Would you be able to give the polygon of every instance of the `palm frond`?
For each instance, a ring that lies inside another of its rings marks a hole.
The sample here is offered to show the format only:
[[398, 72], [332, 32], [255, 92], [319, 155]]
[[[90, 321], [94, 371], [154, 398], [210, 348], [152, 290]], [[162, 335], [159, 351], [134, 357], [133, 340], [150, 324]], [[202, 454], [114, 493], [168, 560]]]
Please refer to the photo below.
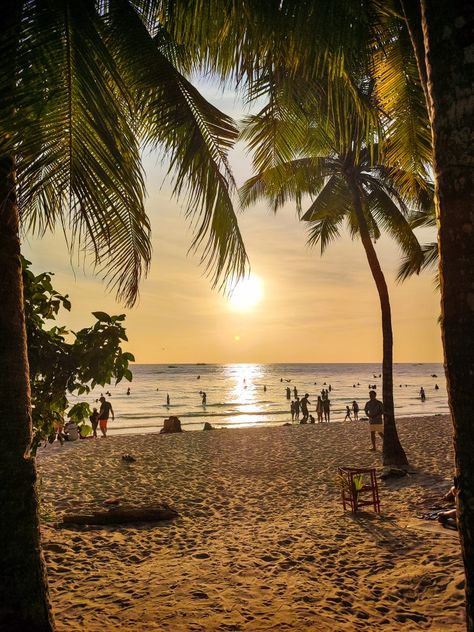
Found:
[[402, 282], [415, 274], [419, 274], [422, 270], [429, 269], [435, 269], [438, 263], [438, 244], [435, 242], [426, 244], [421, 247], [423, 258], [421, 265], [417, 259], [413, 260], [413, 258], [408, 254], [402, 261], [397, 273], [397, 281]]
[[246, 181], [239, 191], [242, 207], [247, 207], [261, 199], [267, 199], [275, 212], [289, 201], [295, 200], [299, 212], [301, 208], [302, 197], [306, 194], [316, 195], [324, 185], [326, 180], [334, 171], [331, 162], [321, 158], [300, 158], [279, 165], [261, 172]]
[[141, 96], [138, 108], [139, 116], [144, 123], [142, 128], [144, 144], [163, 150], [170, 164], [168, 173], [174, 184], [173, 194], [186, 200], [186, 216], [191, 220], [194, 236], [191, 249], [201, 251], [201, 259], [215, 284], [224, 277], [233, 277], [243, 275], [248, 264], [245, 249], [234, 211], [230, 192], [235, 184], [228, 163], [227, 153], [237, 137], [237, 131], [231, 119], [205, 100], [186, 78], [170, 63], [156, 39], [151, 37], [140, 18], [126, 0], [110, 0], [110, 18], [113, 29], [122, 34], [120, 41], [115, 38], [115, 45], [120, 48], [120, 57], [128, 61], [132, 86]]
[[311, 224], [308, 230], [308, 244], [312, 246], [320, 243], [321, 254], [323, 254], [329, 243], [337, 238], [340, 233], [339, 229], [341, 224], [351, 209], [351, 201], [349, 192], [345, 183], [342, 179], [334, 175], [329, 178], [324, 186], [301, 219]]
[[421, 266], [423, 262], [423, 253], [420, 245], [404, 213], [400, 209], [386, 192], [380, 187], [374, 187], [367, 197], [367, 203], [371, 213], [382, 228], [386, 232], [394, 239], [404, 253], [409, 256], [414, 266], [416, 265]]
[[[90, 4], [58, 1], [49, 3], [29, 3], [35, 10], [22, 25], [26, 30], [22, 34], [17, 52], [17, 66], [26, 70], [19, 75], [15, 106], [21, 111], [23, 100], [30, 113], [26, 120], [23, 114], [15, 123], [15, 149], [20, 207], [24, 229], [32, 228], [40, 234], [59, 223], [71, 233], [70, 248], [81, 247], [92, 253], [96, 264], [120, 298], [132, 305], [137, 297], [139, 280], [148, 267], [151, 256], [150, 228], [143, 206], [144, 186], [139, 149], [130, 121], [132, 95], [128, 91], [115, 60], [106, 42], [103, 23]], [[34, 93], [35, 105], [30, 104], [28, 89]]]
[[399, 170], [398, 187], [403, 196], [408, 196], [411, 190], [417, 187], [417, 173], [428, 180], [428, 167], [432, 155], [430, 126], [423, 92], [415, 57], [406, 25], [398, 16], [386, 14], [384, 41], [375, 48], [373, 55], [373, 74], [376, 79], [375, 92], [384, 121], [385, 131], [384, 136], [385, 164]]

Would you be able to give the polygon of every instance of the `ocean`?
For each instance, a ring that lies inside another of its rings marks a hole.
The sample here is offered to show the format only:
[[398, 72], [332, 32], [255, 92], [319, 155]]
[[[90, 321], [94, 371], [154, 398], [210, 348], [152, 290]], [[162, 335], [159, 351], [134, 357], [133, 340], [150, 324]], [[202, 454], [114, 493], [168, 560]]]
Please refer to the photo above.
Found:
[[[91, 406], [97, 406], [96, 400], [103, 392], [112, 404], [116, 421], [109, 421], [109, 434], [122, 434], [156, 432], [162, 427], [164, 418], [172, 415], [179, 416], [184, 430], [201, 430], [206, 421], [217, 427], [235, 427], [263, 425], [276, 425], [291, 421], [289, 401], [286, 397], [286, 388], [297, 389], [300, 398], [307, 392], [310, 396], [309, 412], [315, 416], [315, 404], [321, 389], [331, 387], [331, 422], [343, 422], [345, 407], [356, 400], [362, 410], [368, 398], [369, 385], [375, 385], [381, 397], [381, 364], [169, 364], [132, 364], [133, 379], [131, 383], [124, 381], [115, 386], [97, 388], [88, 395], [71, 399], [71, 403], [87, 400]], [[394, 364], [394, 392], [396, 417], [449, 413], [444, 372], [442, 364]], [[426, 401], [422, 403], [419, 396], [420, 386], [426, 390]], [[207, 395], [206, 405], [202, 405], [202, 391]]]

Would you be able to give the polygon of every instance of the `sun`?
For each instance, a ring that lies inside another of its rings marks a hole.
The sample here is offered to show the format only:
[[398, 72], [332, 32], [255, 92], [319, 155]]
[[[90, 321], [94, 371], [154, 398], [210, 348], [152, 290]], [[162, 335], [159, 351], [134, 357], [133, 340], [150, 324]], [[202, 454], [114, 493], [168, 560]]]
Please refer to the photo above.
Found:
[[231, 308], [237, 311], [249, 311], [255, 307], [262, 299], [263, 295], [263, 287], [262, 282], [259, 277], [252, 275], [248, 276], [250, 277], [240, 280], [234, 287], [229, 296], [229, 304]]

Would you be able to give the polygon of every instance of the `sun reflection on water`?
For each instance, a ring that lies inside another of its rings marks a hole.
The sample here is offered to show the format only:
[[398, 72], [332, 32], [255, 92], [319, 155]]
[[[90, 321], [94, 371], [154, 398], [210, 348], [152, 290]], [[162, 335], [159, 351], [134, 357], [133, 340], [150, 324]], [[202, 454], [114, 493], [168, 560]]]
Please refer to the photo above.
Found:
[[[230, 395], [231, 401], [235, 402], [235, 409], [240, 413], [256, 413], [260, 412], [260, 408], [258, 404], [264, 384], [262, 383], [263, 375], [263, 366], [254, 364], [238, 364], [232, 365], [226, 367], [227, 378], [231, 387]], [[242, 417], [237, 417], [231, 421], [239, 424], [244, 422]], [[251, 417], [246, 418], [246, 423], [251, 423]]]

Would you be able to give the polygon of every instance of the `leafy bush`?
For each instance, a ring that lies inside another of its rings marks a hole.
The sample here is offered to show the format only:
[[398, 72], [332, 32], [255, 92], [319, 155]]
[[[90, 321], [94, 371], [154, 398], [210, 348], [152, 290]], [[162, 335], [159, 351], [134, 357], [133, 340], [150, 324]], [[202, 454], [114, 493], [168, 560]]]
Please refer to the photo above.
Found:
[[[30, 270], [31, 262], [23, 259], [24, 296], [32, 404], [32, 413], [34, 432], [33, 451], [45, 440], [53, 441], [58, 428], [63, 425], [65, 412], [69, 406], [68, 395], [88, 394], [96, 385], [104, 386], [112, 383], [118, 384], [122, 379], [132, 381], [132, 373], [129, 368], [129, 363], [135, 360], [131, 353], [121, 351], [121, 344], [128, 339], [123, 324], [125, 314], [112, 316], [98, 310], [92, 313], [97, 322], [77, 332], [69, 332], [65, 327], [55, 325], [48, 328], [48, 321], [55, 321], [61, 308], [70, 311], [71, 305], [67, 295], [62, 295], [53, 288], [51, 281], [53, 274], [46, 272], [36, 275]], [[77, 403], [70, 409], [68, 416], [82, 425], [91, 413], [88, 403]]]

